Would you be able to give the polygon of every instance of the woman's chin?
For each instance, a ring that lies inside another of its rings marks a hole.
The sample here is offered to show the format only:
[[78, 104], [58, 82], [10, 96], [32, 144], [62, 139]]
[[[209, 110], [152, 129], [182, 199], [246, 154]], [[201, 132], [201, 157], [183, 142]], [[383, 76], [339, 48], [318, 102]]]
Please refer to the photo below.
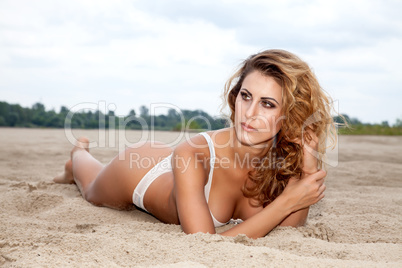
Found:
[[249, 132], [245, 131], [241, 129], [240, 131], [236, 131], [236, 136], [239, 143], [245, 146], [253, 147], [258, 148], [265, 148], [268, 144], [271, 139], [272, 141], [273, 136], [267, 135], [262, 135], [262, 133], [256, 132], [255, 131]]

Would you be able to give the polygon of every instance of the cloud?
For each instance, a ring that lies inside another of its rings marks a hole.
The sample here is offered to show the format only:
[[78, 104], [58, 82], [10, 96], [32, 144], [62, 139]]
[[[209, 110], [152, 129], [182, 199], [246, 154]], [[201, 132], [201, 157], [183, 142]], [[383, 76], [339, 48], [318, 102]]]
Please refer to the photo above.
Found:
[[4, 1], [0, 1], [0, 92], [4, 100], [26, 104], [42, 99], [47, 106], [74, 105], [81, 101], [94, 102], [104, 100], [115, 103], [120, 114], [147, 103], [165, 101], [187, 109], [203, 109], [215, 115], [220, 102], [219, 97], [226, 79], [240, 62], [249, 55], [267, 48], [283, 48], [298, 54], [313, 67], [321, 83], [340, 103], [341, 111], [368, 121], [376, 121], [397, 116], [399, 108], [393, 108], [392, 112], [371, 110], [377, 99], [399, 107], [394, 101], [400, 97], [401, 71], [399, 64], [402, 59], [398, 49], [402, 44], [402, 21], [399, 17], [402, 4], [396, 1], [234, 1], [164, 1], [160, 0], [150, 1]]
[[260, 47], [302, 47], [306, 49], [320, 47], [343, 48], [358, 45], [366, 45], [379, 40], [401, 34], [401, 24], [397, 10], [402, 9], [402, 3], [394, 1], [279, 1], [188, 1], [179, 0], [169, 1], [158, 0], [154, 1], [141, 1], [137, 3], [139, 9], [170, 20], [178, 22], [206, 21], [224, 29], [235, 30], [240, 43]]

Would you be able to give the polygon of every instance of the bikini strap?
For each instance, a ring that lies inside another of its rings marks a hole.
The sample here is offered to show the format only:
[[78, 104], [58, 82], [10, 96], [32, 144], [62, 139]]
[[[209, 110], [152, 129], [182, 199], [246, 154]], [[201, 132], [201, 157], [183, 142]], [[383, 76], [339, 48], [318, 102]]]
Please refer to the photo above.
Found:
[[[204, 188], [205, 197], [208, 204], [209, 199], [210, 189], [211, 189], [213, 173], [214, 169], [216, 156], [215, 153], [214, 145], [212, 139], [207, 133], [203, 132], [201, 133], [200, 133], [206, 140], [208, 144], [210, 153], [210, 172], [208, 177], [208, 181]], [[210, 210], [210, 212], [211, 216], [215, 227], [219, 227], [224, 225], [227, 223], [222, 223], [217, 220], [214, 216]]]
[[209, 197], [212, 181], [213, 174], [216, 156], [215, 157], [215, 152], [214, 145], [212, 139], [207, 133], [203, 132], [201, 133], [200, 133], [206, 140], [208, 144], [210, 153], [210, 170], [207, 183], [204, 189], [205, 197], [208, 204], [209, 198]]

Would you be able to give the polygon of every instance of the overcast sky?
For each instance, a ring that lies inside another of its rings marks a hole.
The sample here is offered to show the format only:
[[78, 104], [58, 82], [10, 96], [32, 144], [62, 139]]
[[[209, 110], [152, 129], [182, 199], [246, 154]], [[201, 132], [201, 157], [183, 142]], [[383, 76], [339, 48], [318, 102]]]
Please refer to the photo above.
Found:
[[201, 109], [212, 115], [219, 115], [220, 96], [225, 82], [238, 65], [251, 54], [270, 48], [281, 48], [293, 52], [309, 63], [318, 77], [322, 86], [334, 99], [339, 112], [372, 123], [387, 120], [393, 124], [397, 118], [402, 118], [402, 0], [361, 0], [286, 1], [254, 0], [230, 1], [217, 0], [167, 1], [159, 0], [141, 1], [29, 0], [0, 0], [0, 100], [29, 107], [36, 102], [41, 102], [49, 109], [59, 110], [62, 105], [72, 108], [92, 107], [99, 102], [106, 102], [106, 107], [115, 107], [116, 115], [125, 115], [133, 108], [139, 114], [139, 106], [154, 103], [165, 103], [185, 109]]

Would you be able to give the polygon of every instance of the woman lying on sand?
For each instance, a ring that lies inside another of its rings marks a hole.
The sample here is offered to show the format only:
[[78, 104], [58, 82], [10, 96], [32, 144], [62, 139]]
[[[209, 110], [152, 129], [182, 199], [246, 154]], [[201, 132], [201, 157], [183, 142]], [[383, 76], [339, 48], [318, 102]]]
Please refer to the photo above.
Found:
[[[80, 138], [71, 152], [71, 159], [66, 163], [64, 173], [53, 180], [59, 183], [76, 183], [83, 197], [94, 205], [120, 209], [130, 207], [133, 203], [165, 223], [180, 224], [185, 233], [215, 233], [215, 227], [221, 226], [233, 219], [240, 219], [244, 221], [219, 234], [227, 236], [246, 235], [253, 238], [263, 237], [278, 225], [285, 226], [299, 226], [305, 223], [309, 208], [324, 197], [324, 178], [327, 174], [321, 169], [326, 138], [335, 136], [329, 101], [308, 65], [293, 54], [282, 50], [267, 50], [248, 58], [226, 84], [224, 94], [226, 104], [230, 106], [232, 127], [201, 133], [173, 148], [147, 143], [138, 148], [129, 148], [116, 157], [107, 165], [103, 165], [88, 152], [88, 139]], [[153, 167], [139, 165], [140, 161], [133, 161], [144, 158], [157, 164]]]

